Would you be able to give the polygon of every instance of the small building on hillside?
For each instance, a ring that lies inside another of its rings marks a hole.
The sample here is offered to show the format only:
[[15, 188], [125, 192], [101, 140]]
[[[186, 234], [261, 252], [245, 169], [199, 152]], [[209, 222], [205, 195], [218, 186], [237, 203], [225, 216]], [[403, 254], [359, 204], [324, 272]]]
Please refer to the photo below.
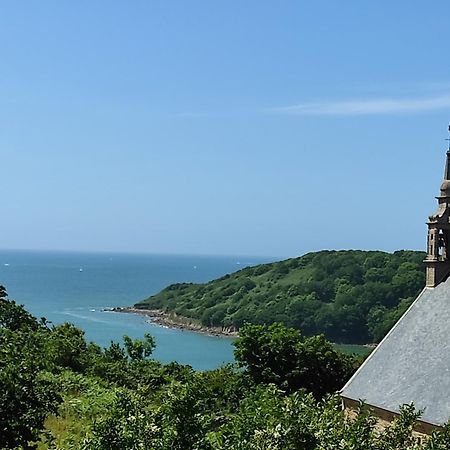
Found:
[[389, 422], [398, 414], [401, 405], [413, 403], [416, 409], [424, 411], [416, 428], [419, 433], [430, 434], [432, 430], [438, 428], [450, 420], [450, 219], [450, 148], [447, 153], [444, 180], [441, 185], [437, 212], [429, 217], [428, 227], [427, 255], [424, 262], [426, 266], [426, 286], [411, 306], [347, 383], [341, 391], [344, 406], [349, 412], [354, 411], [362, 400], [382, 422]]

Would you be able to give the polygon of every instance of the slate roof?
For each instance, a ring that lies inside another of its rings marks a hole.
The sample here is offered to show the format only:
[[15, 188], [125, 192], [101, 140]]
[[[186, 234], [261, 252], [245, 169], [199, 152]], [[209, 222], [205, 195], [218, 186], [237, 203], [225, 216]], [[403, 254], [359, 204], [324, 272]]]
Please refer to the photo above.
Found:
[[420, 420], [436, 425], [442, 425], [450, 419], [450, 278], [433, 288], [425, 288], [407, 311], [340, 392], [342, 396], [354, 400], [363, 400], [367, 404], [397, 413], [400, 405], [413, 402], [416, 409], [424, 410]]

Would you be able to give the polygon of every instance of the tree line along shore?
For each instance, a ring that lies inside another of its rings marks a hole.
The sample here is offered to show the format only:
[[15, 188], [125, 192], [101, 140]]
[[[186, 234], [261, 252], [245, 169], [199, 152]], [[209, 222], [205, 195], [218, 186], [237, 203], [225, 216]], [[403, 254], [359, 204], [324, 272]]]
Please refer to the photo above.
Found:
[[149, 315], [156, 323], [166, 326], [205, 332], [210, 334], [234, 336], [245, 323], [268, 324], [279, 322], [302, 331], [306, 335], [324, 334], [326, 338], [336, 343], [353, 344], [373, 344], [379, 342], [410, 305], [424, 286], [425, 276], [423, 262], [424, 252], [403, 250], [394, 252], [348, 250], [344, 251], [321, 251], [282, 261], [249, 267], [204, 284], [182, 283], [174, 284], [124, 310]]

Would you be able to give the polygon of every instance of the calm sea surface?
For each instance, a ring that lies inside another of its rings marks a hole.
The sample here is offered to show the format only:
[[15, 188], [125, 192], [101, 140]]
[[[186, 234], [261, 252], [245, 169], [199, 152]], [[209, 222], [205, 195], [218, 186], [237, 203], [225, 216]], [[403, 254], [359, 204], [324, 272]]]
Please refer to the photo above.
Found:
[[233, 361], [232, 339], [211, 337], [192, 332], [169, 329], [147, 323], [142, 316], [101, 311], [105, 307], [128, 306], [157, 292], [171, 283], [180, 282], [205, 282], [247, 266], [272, 261], [262, 258], [152, 255], [93, 253], [0, 251], [0, 283], [6, 287], [10, 298], [22, 304], [36, 317], [45, 317], [54, 323], [71, 322], [85, 330], [87, 339], [107, 347], [111, 340], [120, 341], [125, 334], [135, 338], [142, 337], [145, 332], [150, 332], [156, 338], [157, 344], [154, 357], [164, 362], [176, 361], [190, 365], [199, 370], [215, 368], [224, 363]]

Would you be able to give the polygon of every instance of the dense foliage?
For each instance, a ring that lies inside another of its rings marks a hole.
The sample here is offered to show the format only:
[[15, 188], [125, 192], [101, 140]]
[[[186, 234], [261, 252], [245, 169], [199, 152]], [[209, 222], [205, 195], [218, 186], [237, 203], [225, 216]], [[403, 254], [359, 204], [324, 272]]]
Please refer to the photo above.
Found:
[[105, 349], [86, 342], [82, 331], [68, 323], [51, 327], [44, 321], [38, 321], [19, 305], [7, 299], [3, 289], [0, 299], [0, 449], [119, 450], [420, 450], [447, 450], [450, 446], [450, 426], [433, 436], [422, 444], [411, 433], [419, 415], [412, 406], [404, 406], [398, 419], [384, 431], [377, 430], [375, 419], [362, 410], [356, 420], [348, 420], [334, 391], [341, 386], [356, 367], [356, 361], [340, 353], [321, 336], [306, 338], [297, 331], [277, 323], [269, 326], [249, 325], [243, 327], [236, 345], [236, 355], [240, 368], [229, 366], [206, 372], [195, 372], [189, 367], [174, 363], [163, 365], [150, 358], [155, 343], [150, 334], [135, 342], [126, 336], [123, 344], [113, 343]]
[[47, 359], [42, 357], [45, 353], [45, 339], [48, 330], [43, 326], [25, 310], [13, 302], [8, 301], [4, 288], [0, 286], [0, 448], [13, 448], [17, 445], [25, 445], [30, 441], [37, 439], [42, 429], [45, 418], [49, 413], [54, 412], [60, 399], [56, 386], [46, 375]]
[[255, 325], [246, 325], [241, 329], [240, 336], [235, 345], [235, 356], [238, 363], [245, 368], [249, 375], [256, 384], [273, 384], [288, 393], [296, 392], [301, 389], [305, 389], [319, 399], [328, 393], [335, 392], [342, 388], [345, 383], [356, 369], [355, 360], [351, 357], [341, 353], [321, 335], [305, 338], [298, 330], [287, 328], [278, 322], [269, 326]]
[[196, 320], [207, 326], [239, 329], [244, 323], [267, 324], [278, 322], [299, 329], [306, 335], [324, 334], [330, 341], [348, 343], [363, 343], [378, 342], [399, 318], [424, 286], [425, 280], [423, 262], [425, 253], [414, 251], [397, 251], [392, 254], [378, 251], [322, 251], [283, 261], [250, 267], [205, 284], [182, 283], [169, 286], [159, 293], [135, 305], [139, 308], [156, 309]]

